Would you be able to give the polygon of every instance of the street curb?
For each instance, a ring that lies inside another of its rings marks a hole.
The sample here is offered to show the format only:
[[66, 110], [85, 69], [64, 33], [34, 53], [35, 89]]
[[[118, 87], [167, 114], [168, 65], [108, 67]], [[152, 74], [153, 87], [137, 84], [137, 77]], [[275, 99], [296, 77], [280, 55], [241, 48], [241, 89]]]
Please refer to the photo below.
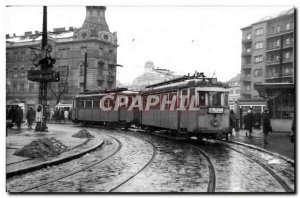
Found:
[[295, 164], [294, 160], [291, 159], [287, 157], [277, 153], [269, 151], [260, 147], [244, 143], [236, 141], [223, 141], [226, 142], [230, 142], [245, 146], [251, 148], [262, 151], [263, 152], [265, 152], [269, 154], [274, 155], [280, 158], [281, 158], [289, 163], [293, 165], [295, 165]]
[[67, 162], [80, 157], [88, 153], [93, 151], [102, 146], [104, 142], [102, 138], [101, 141], [92, 147], [89, 148], [81, 152], [76, 153], [72, 155], [66, 156], [64, 156], [68, 154], [68, 152], [62, 153], [63, 154], [60, 158], [51, 160], [47, 162], [43, 162], [35, 165], [30, 166], [20, 169], [11, 171], [6, 173], [6, 178], [9, 178], [18, 175], [23, 174], [37, 170], [50, 166], [56, 165], [58, 164]]

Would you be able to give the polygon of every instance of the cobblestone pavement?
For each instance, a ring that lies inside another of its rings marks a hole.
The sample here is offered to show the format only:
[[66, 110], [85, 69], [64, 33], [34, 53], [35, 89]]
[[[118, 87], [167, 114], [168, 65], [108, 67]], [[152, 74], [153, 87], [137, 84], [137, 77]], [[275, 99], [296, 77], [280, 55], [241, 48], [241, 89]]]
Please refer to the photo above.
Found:
[[[208, 163], [199, 151], [191, 147], [189, 143], [179, 142], [158, 137], [144, 133], [138, 132], [123, 131], [110, 129], [90, 128], [85, 127], [89, 132], [103, 134], [105, 138], [103, 147], [78, 159], [66, 163], [36, 171], [23, 175], [14, 177], [7, 180], [7, 188], [12, 192], [18, 192], [26, 189], [30, 192], [140, 192], [207, 192], [209, 177]], [[252, 160], [233, 150], [221, 144], [208, 144], [204, 145], [197, 145], [200, 149], [207, 153], [214, 166], [216, 174], [216, 192], [285, 192], [281, 185], [275, 180], [273, 176]], [[234, 148], [254, 155], [261, 161], [267, 165], [290, 185], [294, 189], [294, 167], [284, 162], [277, 158], [267, 154], [263, 154], [256, 150], [244, 147], [236, 144]], [[71, 125], [54, 125], [69, 132], [81, 130], [83, 127], [75, 127]], [[100, 163], [83, 171], [79, 172], [82, 168], [101, 161]], [[64, 177], [65, 176], [77, 170], [72, 176]], [[30, 189], [35, 186], [36, 188]]]
[[216, 173], [217, 178], [216, 187], [216, 192], [285, 192], [283, 188], [275, 181], [273, 177], [260, 166], [249, 159], [236, 152], [225, 147], [221, 145], [211, 144], [213, 145], [207, 144], [209, 145], [200, 146], [209, 156], [214, 165]]

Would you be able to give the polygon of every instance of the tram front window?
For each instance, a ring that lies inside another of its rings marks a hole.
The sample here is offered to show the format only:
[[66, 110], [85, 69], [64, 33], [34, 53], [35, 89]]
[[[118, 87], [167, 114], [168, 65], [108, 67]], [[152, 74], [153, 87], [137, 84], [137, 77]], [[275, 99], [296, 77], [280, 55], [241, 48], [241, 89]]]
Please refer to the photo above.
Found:
[[224, 93], [220, 92], [209, 92], [209, 105], [212, 106], [224, 106]]

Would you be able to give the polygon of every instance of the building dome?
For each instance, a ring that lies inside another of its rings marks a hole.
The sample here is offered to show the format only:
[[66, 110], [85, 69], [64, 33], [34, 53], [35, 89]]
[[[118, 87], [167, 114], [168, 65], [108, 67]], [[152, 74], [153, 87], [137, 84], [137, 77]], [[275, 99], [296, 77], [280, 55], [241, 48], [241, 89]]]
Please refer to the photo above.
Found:
[[154, 64], [152, 61], [147, 61], [145, 64], [144, 68], [150, 70], [148, 69], [153, 70], [155, 69]]

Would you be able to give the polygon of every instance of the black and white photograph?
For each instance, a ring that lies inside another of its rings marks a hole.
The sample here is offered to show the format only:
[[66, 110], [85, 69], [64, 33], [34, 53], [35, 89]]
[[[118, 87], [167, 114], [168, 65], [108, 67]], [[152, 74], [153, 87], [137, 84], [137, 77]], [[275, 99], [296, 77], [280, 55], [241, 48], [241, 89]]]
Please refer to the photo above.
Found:
[[106, 1], [81, 2], [81, 4], [48, 4], [41, 1], [37, 4], [14, 4], [7, 2], [3, 7], [4, 14], [3, 37], [5, 33], [6, 47], [2, 53], [4, 67], [1, 76], [4, 93], [2, 98], [7, 112], [2, 112], [3, 144], [6, 150], [3, 154], [4, 190], [6, 194], [55, 194], [60, 193], [121, 195], [132, 194], [263, 194], [277, 194], [281, 195], [296, 194], [296, 177], [297, 79], [296, 58], [297, 5], [289, 2], [265, 5], [252, 3], [245, 4], [203, 3], [199, 2], [187, 3], [180, 1], [166, 3], [150, 2], [143, 4], [139, 2], [126, 2], [110, 3]]

